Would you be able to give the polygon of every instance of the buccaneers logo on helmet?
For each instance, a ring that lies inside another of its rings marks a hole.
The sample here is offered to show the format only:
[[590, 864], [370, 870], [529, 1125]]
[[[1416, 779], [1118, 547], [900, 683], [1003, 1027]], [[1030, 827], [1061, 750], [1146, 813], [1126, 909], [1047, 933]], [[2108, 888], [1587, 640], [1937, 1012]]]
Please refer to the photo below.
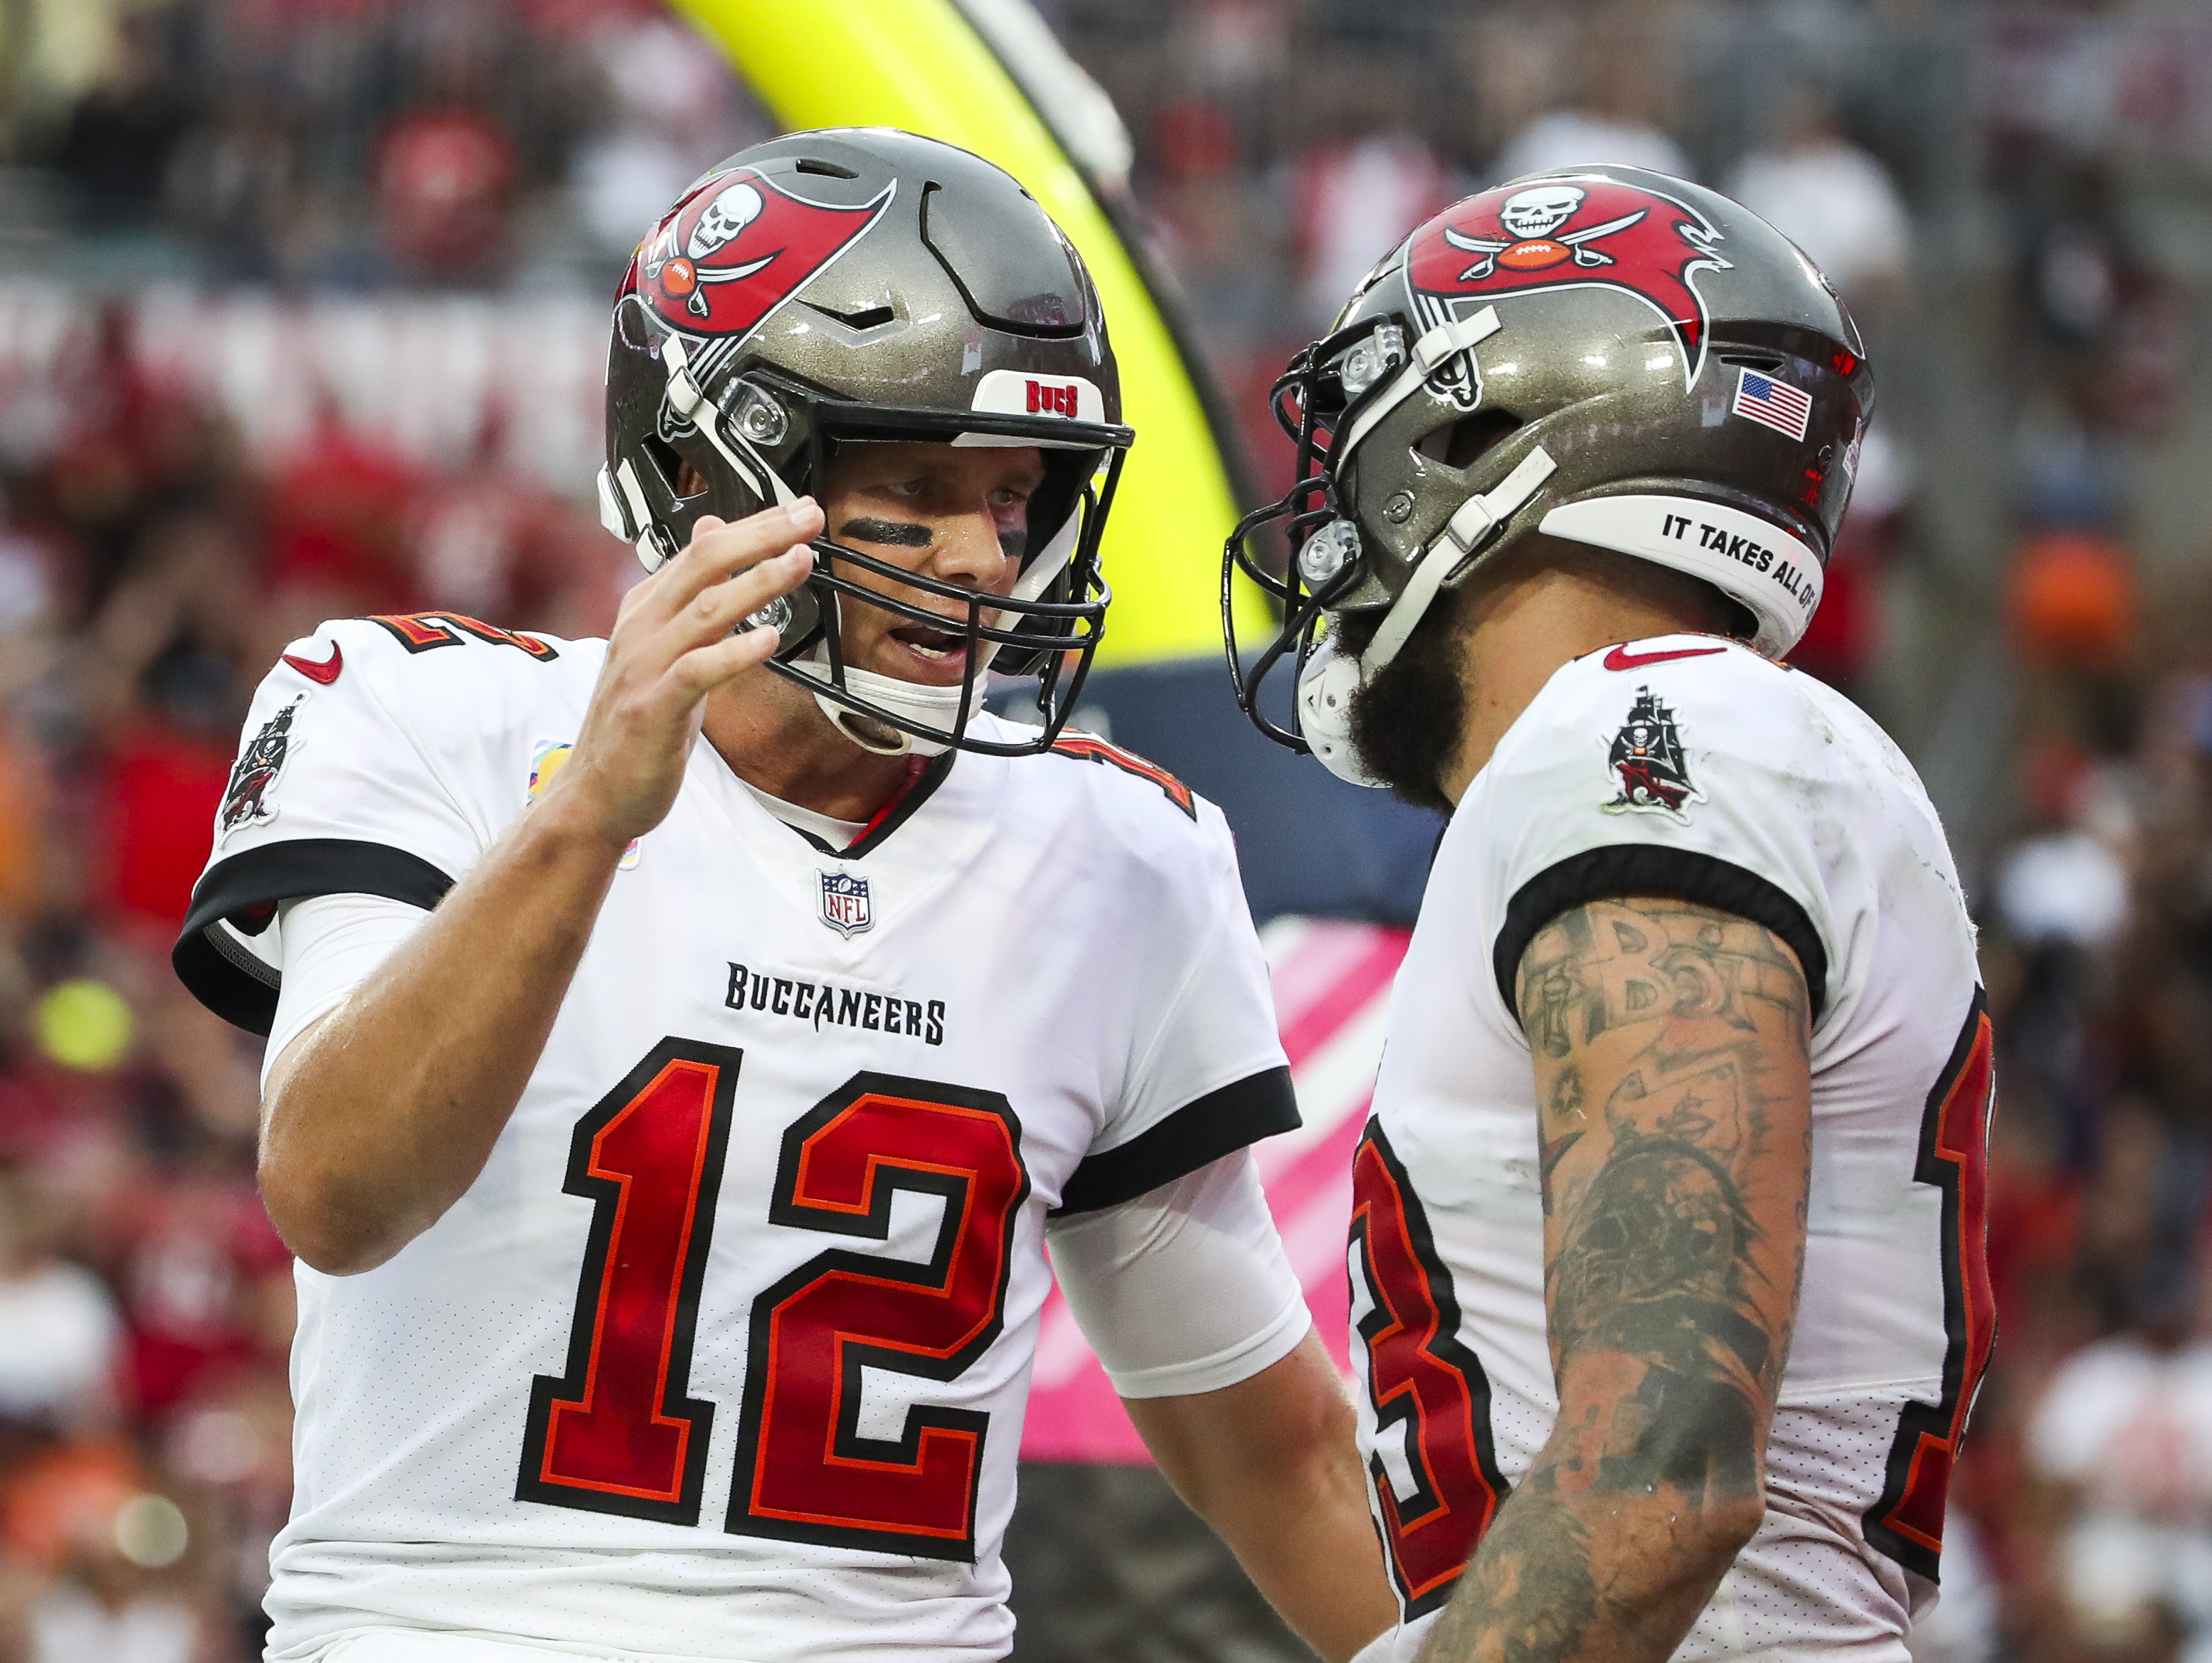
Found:
[[793, 195], [750, 167], [719, 173], [688, 196], [642, 245], [626, 283], [666, 323], [693, 336], [744, 335], [836, 258], [872, 224], [891, 201], [895, 184], [866, 204], [850, 208], [817, 203]]
[[1414, 233], [1407, 264], [1411, 286], [1436, 314], [1425, 321], [1431, 325], [1451, 315], [1451, 300], [1461, 296], [1493, 297], [1549, 288], [1595, 285], [1625, 291], [1650, 306], [1670, 325], [1682, 354], [1686, 382], [1694, 385], [1703, 365], [1707, 312], [1690, 278], [1696, 270], [1728, 269], [1729, 263], [1713, 250], [1722, 234], [1698, 211], [1670, 197], [1595, 176], [1572, 177], [1503, 187], [1470, 197]]

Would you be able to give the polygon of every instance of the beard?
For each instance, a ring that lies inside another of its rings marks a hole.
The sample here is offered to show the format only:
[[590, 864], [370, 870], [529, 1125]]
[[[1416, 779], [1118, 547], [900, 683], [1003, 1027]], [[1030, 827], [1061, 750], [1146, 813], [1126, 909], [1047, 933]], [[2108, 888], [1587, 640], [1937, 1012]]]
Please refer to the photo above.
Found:
[[[1464, 727], [1465, 696], [1461, 671], [1464, 649], [1452, 595], [1444, 595], [1428, 610], [1392, 661], [1353, 694], [1349, 714], [1352, 743], [1367, 771], [1407, 804], [1449, 814], [1452, 805], [1438, 783], [1444, 768], [1460, 748]], [[1384, 615], [1379, 610], [1365, 616], [1344, 618], [1337, 625], [1346, 652], [1364, 652]]]

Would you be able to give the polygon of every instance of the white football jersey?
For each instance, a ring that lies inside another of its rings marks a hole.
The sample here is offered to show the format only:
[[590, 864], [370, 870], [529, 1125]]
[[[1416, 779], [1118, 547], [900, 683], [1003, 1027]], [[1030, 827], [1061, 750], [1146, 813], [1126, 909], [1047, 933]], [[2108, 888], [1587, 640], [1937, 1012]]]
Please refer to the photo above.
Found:
[[[350, 1635], [408, 1629], [503, 1636], [591, 1655], [762, 1663], [880, 1656], [983, 1663], [1011, 1643], [999, 1545], [1014, 1502], [1017, 1447], [1038, 1315], [1048, 1289], [1045, 1216], [1119, 1204], [1297, 1122], [1267, 977], [1220, 813], [1155, 768], [1097, 740], [1072, 734], [1044, 757], [945, 757], [853, 846], [838, 851], [775, 818], [702, 739], [672, 813], [624, 859], [536, 1071], [479, 1178], [437, 1223], [378, 1270], [344, 1278], [299, 1271], [295, 1513], [273, 1547], [271, 1659], [306, 1659]], [[266, 1032], [276, 974], [256, 938], [283, 898], [364, 892], [431, 906], [526, 807], [574, 738], [605, 645], [521, 636], [428, 614], [331, 623], [292, 649], [259, 691], [176, 962], [204, 1003]]]
[[1684, 1660], [1824, 1657], [1904, 1660], [1911, 1606], [1936, 1578], [1947, 1482], [1995, 1330], [1983, 1250], [1990, 1047], [1970, 925], [1940, 824], [1909, 764], [1868, 717], [1820, 683], [1711, 636], [1676, 634], [1591, 654], [1561, 667], [1510, 729], [1451, 817], [1395, 990], [1373, 1114], [1356, 1155], [1352, 1351], [1368, 1386], [1360, 1424], [1374, 1508], [1408, 1624], [1392, 1654], [1408, 1658], [1499, 1503], [1534, 1461], [1559, 1411], [1547, 1339], [1538, 1128], [1532, 1060], [1512, 999], [1519, 959], [1535, 933], [1565, 910], [1604, 896], [1654, 895], [1711, 904], [1763, 924], [1796, 950], [1814, 1003], [1809, 1235], [1797, 1322], [1767, 1450], [1768, 1514], [1676, 1655]]

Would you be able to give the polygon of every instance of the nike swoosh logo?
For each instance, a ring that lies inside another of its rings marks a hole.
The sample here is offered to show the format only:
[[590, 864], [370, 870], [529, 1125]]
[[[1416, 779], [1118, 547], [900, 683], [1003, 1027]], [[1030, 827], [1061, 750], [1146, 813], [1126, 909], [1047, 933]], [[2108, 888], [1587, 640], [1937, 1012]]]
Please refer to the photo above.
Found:
[[1678, 649], [1644, 654], [1632, 654], [1622, 646], [1616, 646], [1607, 654], [1603, 662], [1603, 667], [1609, 671], [1627, 671], [1676, 659], [1710, 655], [1727, 651], [1723, 646], [1693, 649]]
[[283, 662], [301, 674], [320, 685], [328, 686], [335, 683], [343, 670], [342, 649], [338, 643], [332, 642], [329, 659], [319, 663], [287, 653], [283, 656]]

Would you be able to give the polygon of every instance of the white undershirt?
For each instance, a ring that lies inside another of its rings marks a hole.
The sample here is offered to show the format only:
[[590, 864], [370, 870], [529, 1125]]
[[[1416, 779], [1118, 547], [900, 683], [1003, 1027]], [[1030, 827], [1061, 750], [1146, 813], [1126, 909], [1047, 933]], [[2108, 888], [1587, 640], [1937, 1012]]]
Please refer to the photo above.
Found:
[[[1130, 1201], [1050, 1221], [1046, 1235], [1054, 1266], [1075, 1316], [1121, 1397], [1135, 1399], [1188, 1395], [1222, 1389], [1254, 1375], [1293, 1350], [1312, 1326], [1300, 1286], [1283, 1251], [1249, 1150], [1238, 1150]], [[283, 976], [262, 1072], [310, 1025], [336, 1010], [418, 929], [429, 914], [408, 902], [362, 894], [339, 894], [284, 902], [269, 932]], [[844, 847], [862, 829], [763, 797], [771, 812]], [[819, 825], [846, 830], [842, 840], [827, 837]]]
[[810, 834], [835, 848], [845, 849], [859, 840], [869, 822], [836, 819], [773, 797], [740, 779], [746, 789], [767, 811], [784, 823]]

